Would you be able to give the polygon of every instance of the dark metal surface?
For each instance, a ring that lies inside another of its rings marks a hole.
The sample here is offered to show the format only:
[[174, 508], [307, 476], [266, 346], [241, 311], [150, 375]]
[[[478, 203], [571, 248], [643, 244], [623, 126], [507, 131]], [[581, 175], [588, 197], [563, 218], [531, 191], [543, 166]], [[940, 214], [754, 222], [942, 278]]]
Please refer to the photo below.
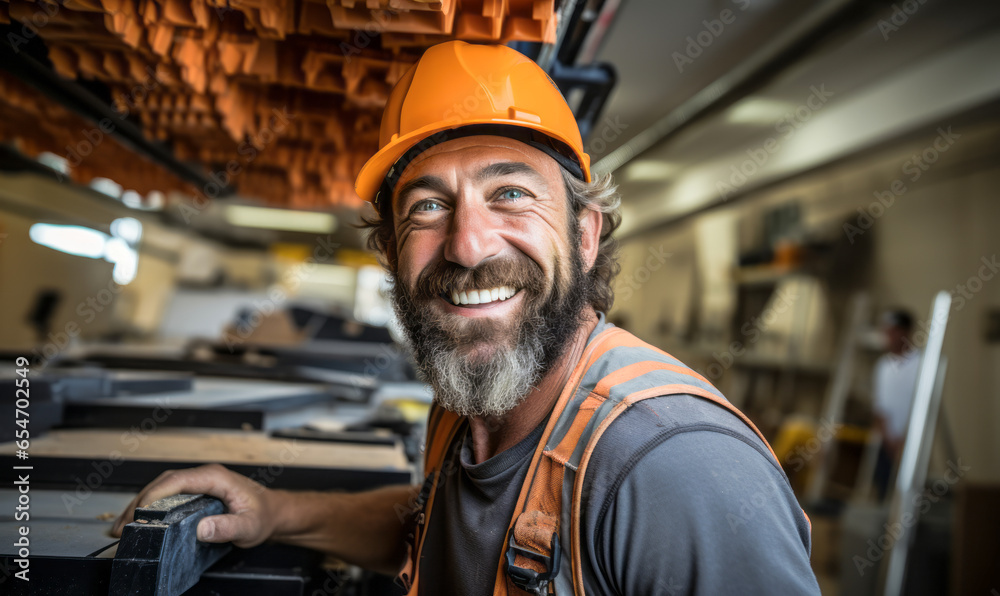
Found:
[[[17, 570], [13, 545], [19, 524], [8, 512], [13, 513], [18, 491], [0, 488], [0, 595], [89, 596], [108, 594], [117, 540], [108, 534], [113, 518], [129, 503], [134, 494], [97, 491], [84, 493], [47, 490], [33, 484], [31, 492], [31, 529], [30, 582], [14, 578], [13, 573]], [[251, 549], [233, 549], [200, 575], [200, 580], [184, 594], [194, 596], [315, 596], [385, 596], [402, 594], [387, 577], [371, 573], [353, 574], [343, 567], [325, 568], [323, 554], [309, 549], [272, 543], [267, 543]], [[77, 528], [69, 533], [65, 528]]]
[[[51, 371], [31, 377], [31, 397], [64, 401], [81, 400], [97, 398], [156, 394], [170, 392], [191, 391], [194, 383], [193, 375], [179, 372], [139, 371], [113, 371], [109, 370], [80, 368]], [[0, 391], [6, 391], [8, 387], [13, 385], [12, 379], [0, 379]]]
[[327, 442], [372, 445], [385, 445], [390, 446], [395, 445], [401, 441], [399, 437], [372, 432], [360, 431], [330, 431], [304, 428], [276, 430], [270, 434], [275, 438]]
[[[80, 489], [92, 490], [86, 485], [92, 478], [102, 490], [139, 490], [167, 470], [195, 467], [207, 462], [154, 461], [126, 460], [111, 464], [106, 461], [103, 470], [96, 470], [94, 459], [86, 458], [33, 456], [32, 487], [43, 485], [49, 488]], [[263, 462], [258, 466], [225, 464], [227, 468], [254, 479], [271, 488], [295, 490], [339, 490], [358, 491], [394, 484], [410, 483], [409, 471], [396, 469], [383, 470], [318, 467], [301, 467], [276, 463]], [[12, 466], [22, 464], [12, 455], [0, 456], [0, 484], [9, 485], [16, 479]]]
[[[285, 364], [266, 366], [239, 361], [203, 361], [188, 359], [164, 358], [95, 353], [87, 357], [86, 364], [98, 364], [111, 368], [189, 372], [199, 376], [214, 376], [244, 379], [255, 379], [296, 383], [324, 383], [332, 397], [349, 401], [366, 402], [379, 384], [378, 377], [363, 374], [363, 367], [359, 364], [353, 372], [326, 368], [303, 366], [299, 364]], [[65, 360], [64, 365], [74, 364]]]
[[31, 556], [29, 581], [24, 581], [14, 578], [13, 574], [17, 569], [11, 555], [0, 555], [0, 593], [12, 596], [90, 596], [106, 594], [108, 590], [112, 559], [104, 559], [80, 557], [65, 557]]
[[585, 139], [589, 137], [617, 81], [616, 70], [610, 64], [597, 64], [583, 67], [579, 66], [567, 66], [559, 62], [554, 62], [549, 74], [565, 96], [569, 97], [572, 92], [577, 91], [582, 92], [579, 101], [574, 108], [574, 113], [578, 121], [582, 137]]
[[178, 596], [196, 584], [202, 573], [232, 549], [232, 544], [212, 544], [199, 541], [196, 536], [197, 524], [205, 517], [226, 513], [225, 505], [219, 499], [203, 495], [174, 495], [157, 501], [144, 508], [136, 508], [133, 521], [124, 527], [112, 567], [109, 596]]
[[[184, 408], [171, 408], [158, 425], [163, 428], [192, 428], [247, 429], [260, 430], [264, 428], [265, 412], [261, 409]], [[65, 428], [138, 428], [145, 421], [150, 419], [157, 406], [144, 406], [83, 403], [66, 405], [61, 426]]]

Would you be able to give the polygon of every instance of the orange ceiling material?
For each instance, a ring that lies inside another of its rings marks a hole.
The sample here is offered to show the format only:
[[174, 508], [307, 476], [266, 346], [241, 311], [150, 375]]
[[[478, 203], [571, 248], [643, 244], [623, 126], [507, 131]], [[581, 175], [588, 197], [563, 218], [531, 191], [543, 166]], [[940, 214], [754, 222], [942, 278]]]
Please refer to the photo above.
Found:
[[85, 183], [97, 177], [111, 177], [126, 189], [132, 189], [144, 194], [154, 190], [174, 189], [193, 194], [195, 189], [167, 170], [128, 149], [109, 133], [109, 127], [102, 128], [76, 115], [57, 103], [41, 99], [36, 91], [7, 73], [0, 70], [0, 139], [13, 143], [22, 154], [36, 156], [45, 151], [65, 157], [71, 167], [71, 179]]
[[[0, 21], [30, 39], [36, 31], [56, 72], [70, 79], [99, 82], [106, 89], [115, 112], [140, 126], [146, 137], [165, 143], [179, 160], [199, 163], [214, 180], [223, 180], [244, 195], [295, 208], [361, 204], [353, 190], [354, 176], [377, 146], [379, 116], [390, 89], [426, 46], [448, 39], [505, 42], [513, 40], [554, 42], [557, 0], [65, 0], [57, 4], [50, 1], [0, 0]], [[155, 175], [115, 141], [78, 160], [70, 155], [92, 125], [10, 76], [0, 76], [0, 141], [15, 141], [29, 154], [46, 149], [78, 162], [72, 177], [85, 183], [92, 176], [107, 177], [135, 190], [184, 188], [184, 182], [163, 170]]]

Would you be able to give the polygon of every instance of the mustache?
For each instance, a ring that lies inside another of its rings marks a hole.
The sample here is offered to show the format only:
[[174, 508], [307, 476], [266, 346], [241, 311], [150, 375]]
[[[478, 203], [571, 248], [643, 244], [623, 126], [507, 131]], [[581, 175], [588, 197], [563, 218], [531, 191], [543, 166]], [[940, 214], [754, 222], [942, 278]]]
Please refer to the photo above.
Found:
[[442, 260], [424, 270], [416, 281], [414, 298], [427, 299], [450, 293], [454, 288], [469, 289], [485, 289], [503, 286], [520, 289], [537, 296], [544, 292], [545, 284], [545, 274], [539, 265], [525, 256], [499, 259], [490, 259], [473, 268], [468, 268], [449, 261]]

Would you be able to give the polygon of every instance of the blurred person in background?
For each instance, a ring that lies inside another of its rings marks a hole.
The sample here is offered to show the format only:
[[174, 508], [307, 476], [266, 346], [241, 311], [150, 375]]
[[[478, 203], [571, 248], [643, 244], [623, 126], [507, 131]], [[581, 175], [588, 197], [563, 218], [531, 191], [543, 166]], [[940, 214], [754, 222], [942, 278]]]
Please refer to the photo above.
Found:
[[880, 331], [883, 337], [885, 353], [877, 361], [873, 375], [873, 386], [875, 426], [882, 438], [875, 470], [875, 482], [880, 501], [885, 498], [893, 473], [902, 453], [918, 373], [921, 351], [913, 345], [911, 338], [914, 317], [907, 311], [899, 308], [886, 310], [880, 318]]

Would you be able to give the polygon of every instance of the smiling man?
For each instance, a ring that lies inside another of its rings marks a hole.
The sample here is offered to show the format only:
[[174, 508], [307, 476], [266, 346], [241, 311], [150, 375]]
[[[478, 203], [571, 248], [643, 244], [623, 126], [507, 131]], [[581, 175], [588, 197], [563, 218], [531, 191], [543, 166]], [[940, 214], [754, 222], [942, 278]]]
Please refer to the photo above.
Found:
[[[755, 427], [705, 380], [672, 357], [604, 321], [613, 299], [618, 198], [610, 177], [594, 181], [573, 114], [554, 85], [537, 65], [509, 48], [449, 42], [431, 48], [394, 88], [384, 113], [379, 150], [358, 175], [357, 192], [375, 205], [370, 240], [394, 278], [393, 302], [421, 372], [434, 389], [435, 401], [428, 424], [423, 486], [394, 487], [356, 495], [265, 490], [218, 465], [166, 473], [138, 495], [132, 507], [180, 492], [207, 492], [226, 500], [230, 513], [203, 520], [197, 529], [201, 540], [251, 546], [270, 539], [316, 548], [365, 567], [398, 575], [411, 594], [620, 594], [819, 593], [809, 565], [809, 526], [778, 463]], [[115, 526], [118, 531], [131, 515], [131, 506]]]

